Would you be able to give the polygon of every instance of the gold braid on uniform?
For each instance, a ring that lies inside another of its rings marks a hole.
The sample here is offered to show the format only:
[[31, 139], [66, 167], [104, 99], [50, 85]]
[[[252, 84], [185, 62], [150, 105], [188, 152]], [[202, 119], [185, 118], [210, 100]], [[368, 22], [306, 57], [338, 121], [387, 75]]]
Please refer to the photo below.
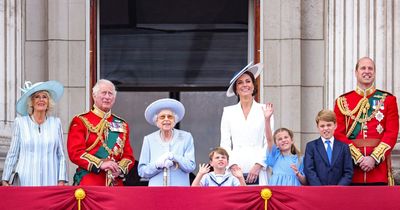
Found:
[[86, 152], [80, 156], [82, 157], [80, 158], [87, 160], [89, 163], [87, 170], [90, 171], [92, 170], [93, 165], [97, 167], [95, 168], [100, 168], [100, 166], [103, 162], [103, 161], [95, 156], [90, 154]]
[[[346, 97], [344, 96], [343, 96], [338, 98], [337, 103], [339, 109], [344, 116], [346, 116], [346, 136], [349, 137], [354, 130], [358, 122], [359, 123], [364, 124], [364, 123], [369, 121], [373, 118], [375, 117], [376, 113], [380, 110], [381, 104], [381, 103], [378, 103], [377, 107], [375, 109], [371, 114], [370, 116], [367, 116], [370, 106], [368, 98], [365, 97], [360, 100], [355, 108], [352, 110], [349, 109]], [[381, 101], [383, 103], [387, 94], [383, 94]], [[349, 127], [349, 120], [351, 119], [354, 120], [350, 128]], [[348, 119], [349, 116], [350, 119]]]
[[88, 119], [82, 116], [79, 116], [79, 117], [82, 121], [87, 129], [91, 132], [97, 134], [97, 137], [93, 144], [86, 149], [87, 152], [91, 150], [97, 145], [99, 141], [101, 142], [103, 147], [105, 148], [109, 155], [118, 155], [121, 150], [121, 148], [113, 152], [107, 145], [104, 141], [104, 139], [103, 134], [108, 131], [110, 124], [107, 120], [103, 118], [96, 126], [90, 123]]
[[350, 152], [353, 160], [355, 164], [358, 164], [360, 160], [363, 156], [359, 149], [357, 148], [351, 143], [350, 145], [349, 143]]
[[383, 142], [379, 142], [381, 143], [376, 147], [374, 149], [371, 155], [371, 157], [373, 157], [377, 163], [379, 163], [386, 158], [384, 157], [386, 156], [384, 156], [387, 150], [388, 151], [391, 147], [389, 145]]
[[120, 161], [119, 160], [118, 166], [119, 164], [119, 167], [123, 173], [123, 174], [127, 175], [125, 174], [128, 174], [128, 169], [130, 164], [132, 164], [132, 161], [128, 159], [124, 158]]

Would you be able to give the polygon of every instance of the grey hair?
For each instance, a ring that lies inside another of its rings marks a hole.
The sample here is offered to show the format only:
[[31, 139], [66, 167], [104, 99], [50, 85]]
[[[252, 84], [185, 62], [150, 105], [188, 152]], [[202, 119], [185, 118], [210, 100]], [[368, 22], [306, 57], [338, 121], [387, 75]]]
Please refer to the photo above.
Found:
[[49, 100], [48, 106], [46, 112], [46, 114], [54, 109], [55, 105], [55, 102], [51, 96], [51, 95], [48, 91], [44, 90], [40, 91], [38, 91], [32, 94], [28, 97], [27, 104], [27, 111], [29, 115], [32, 115], [34, 111], [32, 99], [32, 96], [36, 95], [38, 93], [42, 92], [46, 94]]
[[167, 110], [171, 111], [174, 116], [174, 122], [175, 124], [173, 126], [174, 128], [176, 124], [176, 119], [178, 119], [178, 117], [176, 113], [170, 109], [162, 109], [158, 111], [157, 114], [154, 115], [152, 119], [154, 124], [157, 124], [157, 120], [158, 116], [161, 111]]
[[102, 79], [98, 80], [92, 89], [92, 92], [93, 96], [97, 95], [97, 94], [100, 90], [100, 85], [103, 84], [108, 84], [112, 86], [113, 88], [113, 92], [115, 97], [117, 93], [117, 92], [114, 84], [110, 81], [106, 79]]

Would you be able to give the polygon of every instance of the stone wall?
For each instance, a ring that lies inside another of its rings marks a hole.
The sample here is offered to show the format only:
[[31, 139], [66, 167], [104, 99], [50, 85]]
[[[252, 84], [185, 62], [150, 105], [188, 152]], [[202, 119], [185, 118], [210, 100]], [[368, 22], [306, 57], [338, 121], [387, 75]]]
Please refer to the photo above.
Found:
[[[276, 110], [276, 128], [283, 126], [292, 129], [295, 133], [296, 145], [304, 151], [305, 144], [318, 136], [315, 126], [314, 118], [318, 109], [333, 107], [333, 101], [338, 95], [354, 88], [355, 83], [352, 69], [358, 57], [368, 55], [377, 59], [377, 86], [391, 92], [400, 97], [400, 71], [396, 70], [400, 62], [400, 1], [365, 1], [303, 0], [261, 0], [262, 36], [261, 59], [265, 66], [263, 74], [262, 85], [263, 101], [274, 102]], [[15, 103], [20, 94], [19, 89], [24, 80], [39, 81], [54, 79], [61, 81], [65, 86], [65, 92], [61, 102], [57, 104], [56, 115], [60, 117], [66, 133], [70, 121], [73, 116], [86, 110], [89, 103], [87, 76], [88, 70], [88, 6], [90, 1], [76, 0], [43, 0], [39, 1], [23, 0], [5, 0], [0, 3], [0, 72], [0, 97], [6, 100], [0, 101], [0, 170], [8, 147], [11, 134], [11, 124], [15, 116]], [[400, 149], [397, 145], [393, 152], [393, 168], [400, 169]], [[72, 175], [74, 166], [70, 163]]]

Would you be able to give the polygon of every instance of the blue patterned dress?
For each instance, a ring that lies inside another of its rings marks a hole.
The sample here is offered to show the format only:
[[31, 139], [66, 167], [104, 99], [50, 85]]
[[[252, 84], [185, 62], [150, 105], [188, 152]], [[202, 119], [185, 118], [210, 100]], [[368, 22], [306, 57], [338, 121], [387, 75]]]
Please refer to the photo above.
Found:
[[302, 156], [300, 162], [298, 156], [293, 154], [284, 156], [276, 146], [277, 145], [273, 145], [271, 152], [267, 152], [267, 157], [266, 164], [272, 168], [272, 175], [269, 180], [269, 185], [278, 186], [300, 186], [301, 184], [299, 180], [293, 170], [290, 166], [292, 163], [296, 165], [300, 173], [304, 175], [303, 171], [304, 167], [303, 162], [303, 158]]
[[24, 116], [20, 117], [17, 117], [14, 122], [14, 128], [11, 145], [5, 162], [2, 180], [9, 180], [12, 173], [15, 170], [18, 174], [20, 180], [21, 186], [46, 186], [57, 185], [58, 181], [68, 181], [66, 163], [63, 148], [63, 133], [60, 119], [55, 117], [48, 117], [40, 126], [29, 117], [31, 116]]

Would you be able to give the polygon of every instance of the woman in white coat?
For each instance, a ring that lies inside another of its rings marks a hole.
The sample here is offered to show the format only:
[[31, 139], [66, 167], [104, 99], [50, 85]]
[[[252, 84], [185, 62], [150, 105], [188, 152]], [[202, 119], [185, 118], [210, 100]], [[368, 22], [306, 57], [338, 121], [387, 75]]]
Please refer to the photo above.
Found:
[[[264, 185], [268, 184], [268, 177], [265, 163], [267, 143], [265, 135], [265, 119], [264, 115], [265, 105], [256, 102], [254, 99], [257, 89], [255, 85], [255, 78], [259, 75], [262, 70], [262, 64], [253, 65], [252, 62], [234, 76], [230, 82], [230, 85], [227, 91], [227, 96], [230, 97], [236, 95], [239, 99], [239, 103], [224, 108], [221, 121], [221, 141], [220, 146], [226, 149], [231, 157], [229, 169], [233, 171], [238, 170], [240, 167], [245, 175], [246, 183]], [[271, 118], [271, 126], [273, 126], [273, 118]]]

